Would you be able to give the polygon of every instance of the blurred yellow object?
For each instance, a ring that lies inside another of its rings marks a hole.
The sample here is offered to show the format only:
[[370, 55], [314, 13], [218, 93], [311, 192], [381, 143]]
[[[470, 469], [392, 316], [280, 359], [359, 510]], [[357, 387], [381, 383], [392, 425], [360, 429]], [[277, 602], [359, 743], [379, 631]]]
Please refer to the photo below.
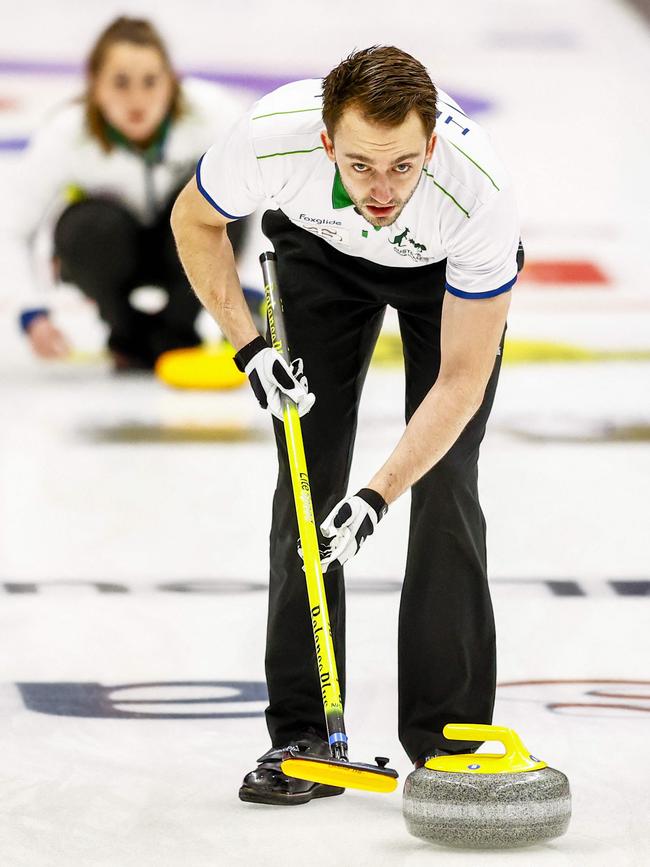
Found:
[[[504, 364], [553, 363], [632, 361], [645, 361], [650, 359], [650, 350], [642, 349], [595, 349], [569, 344], [538, 340], [507, 338], [503, 358]], [[388, 367], [399, 367], [403, 366], [402, 342], [399, 334], [388, 333], [380, 335], [372, 359], [373, 365]]]
[[183, 389], [225, 390], [239, 388], [247, 379], [246, 375], [237, 370], [233, 360], [234, 349], [226, 342], [216, 345], [211, 345], [194, 348], [174, 350], [162, 354], [158, 359], [155, 366], [155, 373], [162, 382], [173, 387]]
[[75, 204], [87, 199], [87, 192], [81, 187], [75, 184], [70, 184], [66, 186], [64, 193], [64, 198], [68, 204]]

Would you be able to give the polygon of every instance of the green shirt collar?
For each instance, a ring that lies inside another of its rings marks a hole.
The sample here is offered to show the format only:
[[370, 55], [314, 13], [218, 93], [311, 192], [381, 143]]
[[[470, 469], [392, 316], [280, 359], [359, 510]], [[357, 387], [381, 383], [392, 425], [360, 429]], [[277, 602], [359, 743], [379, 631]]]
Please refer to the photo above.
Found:
[[[340, 209], [352, 206], [354, 206], [354, 203], [345, 189], [341, 180], [338, 168], [336, 168], [332, 191], [332, 205], [334, 209]], [[381, 227], [373, 226], [375, 231], [381, 231]]]
[[110, 141], [117, 145], [125, 148], [141, 156], [146, 163], [155, 163], [159, 161], [162, 155], [163, 148], [171, 125], [171, 117], [168, 115], [163, 121], [156, 132], [150, 144], [144, 149], [139, 148], [114, 127], [107, 123], [106, 126], [107, 134]]
[[336, 167], [334, 180], [332, 190], [332, 205], [334, 209], [341, 209], [355, 205], [345, 189], [341, 180], [338, 167]]

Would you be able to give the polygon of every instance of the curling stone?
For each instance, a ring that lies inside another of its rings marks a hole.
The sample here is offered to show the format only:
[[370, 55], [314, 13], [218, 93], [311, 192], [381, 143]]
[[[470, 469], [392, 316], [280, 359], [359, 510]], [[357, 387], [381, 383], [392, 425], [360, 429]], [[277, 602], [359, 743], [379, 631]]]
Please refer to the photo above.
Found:
[[218, 390], [239, 388], [248, 378], [236, 368], [233, 359], [234, 349], [225, 342], [219, 345], [173, 350], [163, 353], [158, 359], [155, 366], [156, 376], [166, 384], [179, 389], [195, 389]]
[[432, 758], [406, 778], [403, 794], [403, 813], [408, 831], [418, 838], [448, 846], [474, 848], [503, 848], [528, 845], [560, 836], [567, 831], [571, 814], [571, 802], [569, 784], [566, 776], [529, 753], [516, 733], [508, 728], [488, 725], [448, 724], [442, 732], [448, 739], [470, 741], [500, 741], [505, 747], [505, 754], [455, 754]]

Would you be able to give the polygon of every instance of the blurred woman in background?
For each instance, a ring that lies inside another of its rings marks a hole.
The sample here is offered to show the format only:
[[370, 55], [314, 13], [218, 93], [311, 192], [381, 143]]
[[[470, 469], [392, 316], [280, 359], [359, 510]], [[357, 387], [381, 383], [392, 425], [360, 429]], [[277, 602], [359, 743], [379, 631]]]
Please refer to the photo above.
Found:
[[[193, 173], [201, 154], [228, 129], [246, 106], [220, 86], [197, 80], [178, 80], [164, 42], [149, 21], [119, 17], [100, 35], [87, 60], [87, 86], [83, 98], [60, 108], [36, 134], [23, 158], [5, 214], [9, 224], [4, 228], [9, 248], [1, 267], [7, 269], [16, 290], [30, 297], [19, 319], [35, 353], [44, 358], [63, 358], [71, 351], [67, 339], [55, 325], [45, 304], [36, 302], [32, 262], [34, 237], [45, 222], [51, 227], [55, 276], [76, 286], [97, 304], [99, 314], [109, 328], [108, 346], [116, 369], [151, 368], [160, 354], [171, 349], [194, 346], [200, 342], [194, 325], [200, 306], [180, 265], [168, 221], [174, 198]], [[165, 307], [153, 314], [136, 309], [129, 299], [134, 288], [153, 285], [164, 289], [168, 297]], [[228, 228], [236, 252], [246, 228], [239, 220]]]

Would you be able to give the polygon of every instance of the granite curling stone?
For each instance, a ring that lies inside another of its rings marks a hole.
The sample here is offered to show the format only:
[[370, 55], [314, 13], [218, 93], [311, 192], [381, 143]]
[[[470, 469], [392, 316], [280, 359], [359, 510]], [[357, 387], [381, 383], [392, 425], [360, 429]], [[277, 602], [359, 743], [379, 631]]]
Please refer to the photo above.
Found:
[[408, 831], [417, 838], [447, 846], [485, 849], [523, 846], [558, 837], [567, 831], [571, 814], [571, 796], [567, 777], [530, 754], [514, 731], [503, 727], [482, 725], [449, 724], [442, 733], [449, 739], [469, 741], [501, 741], [507, 750], [504, 754], [471, 754], [440, 756], [430, 759], [406, 778], [403, 794], [403, 813]]

